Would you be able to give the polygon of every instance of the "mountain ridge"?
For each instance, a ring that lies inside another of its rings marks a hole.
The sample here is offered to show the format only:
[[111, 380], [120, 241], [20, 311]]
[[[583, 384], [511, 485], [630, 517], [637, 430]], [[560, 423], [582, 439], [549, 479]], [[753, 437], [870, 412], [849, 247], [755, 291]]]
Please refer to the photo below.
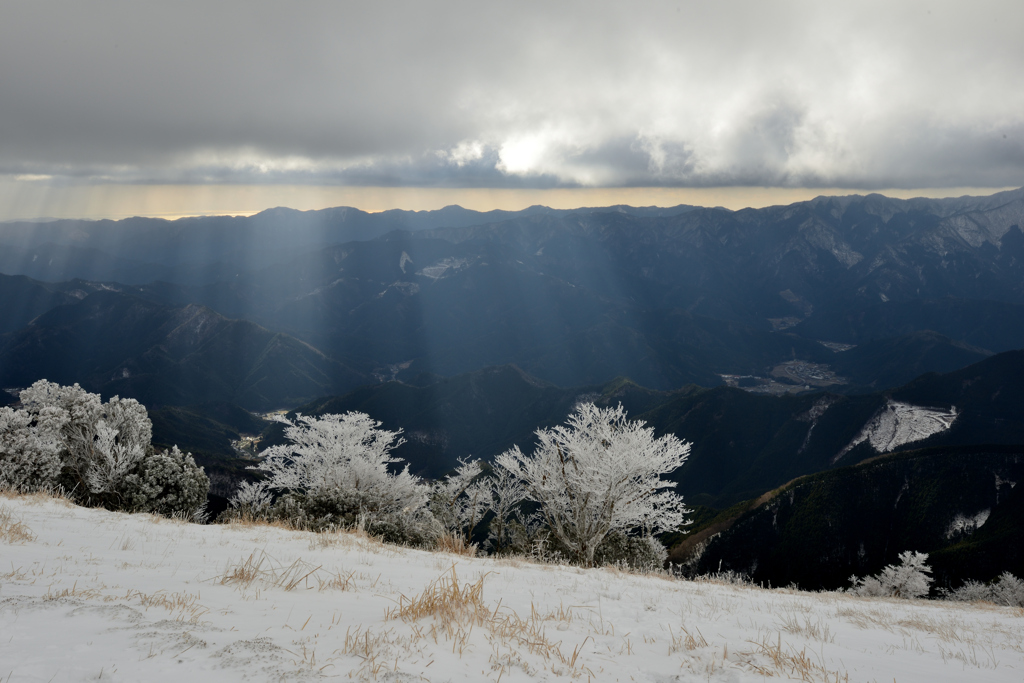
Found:
[[78, 383], [89, 390], [138, 398], [155, 407], [168, 403], [181, 405], [213, 400], [229, 400], [251, 408], [269, 409], [289, 404], [336, 387], [354, 386], [365, 381], [365, 376], [329, 358], [305, 342], [260, 327], [248, 321], [229, 319], [202, 305], [192, 304], [177, 308], [159, 305], [117, 291], [94, 291], [75, 303], [60, 305], [35, 318], [26, 328], [0, 336], [0, 381], [6, 386], [27, 386], [40, 377], [67, 384]]

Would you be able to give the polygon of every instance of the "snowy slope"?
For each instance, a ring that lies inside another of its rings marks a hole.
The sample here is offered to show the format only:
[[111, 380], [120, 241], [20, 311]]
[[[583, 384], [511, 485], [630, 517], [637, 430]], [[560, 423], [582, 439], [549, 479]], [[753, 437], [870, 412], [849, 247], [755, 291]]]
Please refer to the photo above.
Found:
[[768, 676], [816, 681], [1020, 681], [1024, 665], [1024, 611], [980, 605], [865, 599], [672, 580], [662, 577], [465, 557], [386, 546], [354, 534], [318, 535], [265, 527], [202, 526], [74, 507], [43, 497], [0, 497], [0, 681], [11, 681], [299, 681], [326, 678], [398, 681], [762, 681]]
[[954, 405], [948, 410], [924, 407], [890, 400], [864, 426], [851, 442], [834, 458], [834, 462], [861, 443], [867, 440], [876, 452], [883, 453], [889, 452], [903, 445], [924, 439], [932, 435], [949, 429], [957, 418], [958, 412]]

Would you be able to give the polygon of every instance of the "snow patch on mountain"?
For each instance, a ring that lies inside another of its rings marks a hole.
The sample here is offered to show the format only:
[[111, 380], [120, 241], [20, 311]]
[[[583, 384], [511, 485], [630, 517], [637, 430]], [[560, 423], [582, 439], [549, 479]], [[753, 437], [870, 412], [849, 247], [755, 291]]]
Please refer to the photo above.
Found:
[[326, 286], [318, 287], [311, 291], [300, 295], [295, 300], [300, 300], [309, 297], [315, 296], [325, 291], [333, 288], [344, 282], [344, 278], [338, 278]]
[[405, 296], [412, 296], [418, 293], [420, 289], [419, 284], [408, 282], [397, 281], [392, 283], [379, 293], [376, 298], [383, 298], [390, 291], [394, 290]]
[[851, 442], [834, 457], [833, 462], [838, 462], [846, 453], [867, 440], [874, 450], [880, 453], [890, 452], [903, 445], [924, 439], [950, 428], [958, 416], [958, 411], [954, 405], [947, 410], [918, 406], [907, 403], [890, 400], [864, 426]]
[[467, 259], [461, 259], [453, 257], [448, 257], [420, 270], [417, 274], [436, 280], [444, 276], [450, 270], [454, 273], [468, 264]]
[[399, 266], [403, 273], [407, 272], [406, 271], [406, 265], [413, 262], [410, 256], [404, 251], [403, 251], [400, 258]]
[[838, 397], [826, 394], [819, 398], [808, 411], [796, 417], [797, 420], [808, 422], [810, 423], [807, 433], [798, 453], [802, 453], [806, 448], [810, 442], [811, 436], [819, 418], [833, 405], [839, 400]]
[[948, 540], [959, 534], [971, 534], [985, 524], [991, 513], [991, 509], [985, 509], [973, 515], [969, 516], [961, 514], [957, 514], [947, 530], [945, 535]]

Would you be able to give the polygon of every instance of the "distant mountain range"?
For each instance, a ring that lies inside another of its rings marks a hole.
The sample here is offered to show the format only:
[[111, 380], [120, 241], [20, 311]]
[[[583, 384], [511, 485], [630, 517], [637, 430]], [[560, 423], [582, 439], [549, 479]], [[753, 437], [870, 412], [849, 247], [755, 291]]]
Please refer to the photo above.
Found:
[[371, 214], [348, 206], [308, 212], [276, 207], [249, 217], [214, 216], [174, 220], [131, 218], [118, 221], [62, 220], [0, 223], [0, 243], [6, 247], [0, 254], [0, 273], [21, 274], [51, 282], [74, 279], [110, 280], [130, 284], [143, 284], [158, 280], [192, 284], [214, 282], [238, 272], [289, 261], [295, 257], [326, 246], [374, 239], [394, 231], [415, 231], [439, 228], [479, 225], [528, 216], [554, 216], [579, 213], [614, 211], [641, 217], [674, 216], [696, 208], [685, 205], [671, 208], [638, 208], [623, 206], [568, 211], [536, 206], [517, 212], [502, 211], [476, 212], [453, 205], [436, 211], [414, 211], [392, 210]]
[[408, 440], [397, 452], [419, 475], [441, 477], [463, 456], [490, 458], [515, 444], [529, 451], [535, 429], [561, 423], [580, 400], [625, 407], [631, 416], [694, 443], [690, 458], [672, 477], [696, 512], [694, 533], [672, 538], [672, 559], [694, 572], [731, 568], [765, 582], [834, 588], [852, 573], [875, 573], [906, 548], [930, 552], [941, 580], [951, 585], [967, 577], [986, 579], [1007, 568], [1024, 574], [1021, 476], [1024, 459], [1024, 189], [985, 197], [900, 201], [879, 196], [822, 198], [786, 206], [734, 211], [683, 206], [666, 209], [624, 207], [479, 213], [453, 207], [433, 212], [366, 213], [345, 208], [306, 213], [277, 208], [248, 218], [0, 223], [0, 384], [6, 404], [17, 390], [40, 378], [139, 399], [150, 408], [155, 443], [191, 449], [212, 474], [217, 495], [227, 495], [251, 461], [237, 441], [247, 434], [263, 447], [281, 440], [281, 427], [252, 413], [281, 409], [316, 414], [361, 410]]
[[[725, 381], [774, 393], [825, 388], [846, 392], [869, 392], [897, 386], [926, 371], [950, 371], [994, 353], [1024, 347], [1024, 190], [977, 198], [896, 200], [880, 196], [820, 198], [787, 206], [733, 211], [682, 206], [669, 209], [617, 207], [563, 211], [534, 207], [523, 211], [479, 213], [451, 207], [438, 211], [370, 214], [347, 208], [310, 212], [275, 209], [247, 218], [214, 217], [177, 220], [69, 221], [0, 224], [0, 271], [32, 277], [0, 281], [1, 332], [18, 333], [36, 316], [102, 289], [173, 309], [198, 306], [303, 342], [330, 361], [304, 382], [343, 391], [405, 371], [449, 376], [511, 362], [532, 375], [559, 386], [595, 385], [622, 375], [660, 391], [695, 383], [712, 387]], [[226, 379], [244, 405], [286, 407], [306, 390], [269, 391], [243, 399], [251, 384]], [[24, 338], [18, 356], [0, 356], [0, 376], [21, 378], [51, 372], [45, 365], [25, 366]], [[109, 367], [64, 368], [92, 380], [136, 356], [114, 359], [105, 352]], [[163, 404], [194, 399], [136, 383], [147, 399]], [[796, 361], [807, 364], [803, 375], [780, 365]]]

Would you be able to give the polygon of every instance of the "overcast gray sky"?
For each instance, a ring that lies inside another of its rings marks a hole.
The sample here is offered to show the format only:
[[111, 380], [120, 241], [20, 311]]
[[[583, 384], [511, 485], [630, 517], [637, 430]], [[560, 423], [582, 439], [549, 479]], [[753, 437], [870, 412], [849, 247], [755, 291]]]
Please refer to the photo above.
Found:
[[958, 2], [514, 2], [185, 2], [0, 1], [0, 178], [8, 187], [139, 184], [242, 184], [469, 188], [674, 187], [887, 188], [1002, 187], [1024, 185], [1024, 4], [1018, 0]]

